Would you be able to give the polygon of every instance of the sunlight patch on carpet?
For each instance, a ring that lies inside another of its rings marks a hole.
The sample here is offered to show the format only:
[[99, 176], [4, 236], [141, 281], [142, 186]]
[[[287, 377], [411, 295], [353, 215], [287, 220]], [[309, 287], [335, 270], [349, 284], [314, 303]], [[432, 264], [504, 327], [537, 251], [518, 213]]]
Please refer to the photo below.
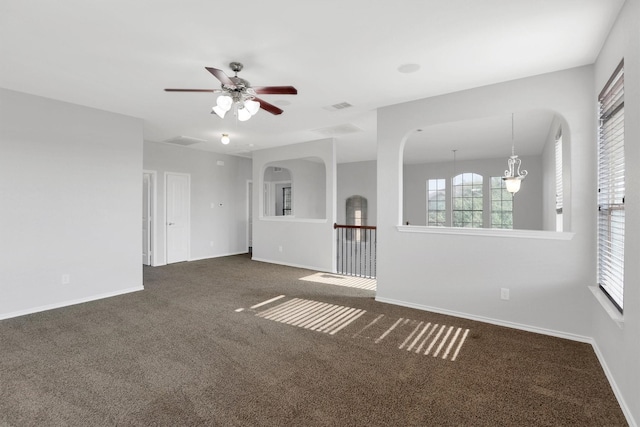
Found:
[[395, 319], [388, 319], [383, 315], [378, 315], [354, 334], [352, 338], [360, 338], [371, 339], [377, 344], [385, 340], [394, 342], [398, 349], [427, 356], [438, 357], [455, 361], [469, 333], [468, 329], [429, 322], [419, 321], [403, 318]]
[[317, 273], [301, 278], [298, 280], [309, 281], [319, 283], [356, 288], [375, 291], [377, 282], [376, 279], [350, 276], [346, 276], [326, 273]]
[[[380, 314], [371, 313], [361, 309], [298, 298], [294, 298], [283, 302], [279, 302], [286, 295], [281, 295], [251, 306], [248, 311], [254, 312], [258, 317], [302, 328], [334, 335], [350, 325], [358, 331], [352, 335], [352, 339], [365, 339], [377, 344], [384, 343], [410, 353], [453, 361], [457, 359], [470, 331], [461, 327], [450, 326], [433, 322], [412, 320], [407, 318], [393, 318]], [[270, 308], [264, 307], [276, 302], [280, 303]], [[262, 311], [256, 313], [255, 308], [263, 307]], [[236, 312], [244, 311], [239, 308]]]
[[354, 321], [367, 311], [358, 309], [309, 300], [295, 298], [266, 310], [257, 314], [257, 316], [267, 319], [333, 335]]

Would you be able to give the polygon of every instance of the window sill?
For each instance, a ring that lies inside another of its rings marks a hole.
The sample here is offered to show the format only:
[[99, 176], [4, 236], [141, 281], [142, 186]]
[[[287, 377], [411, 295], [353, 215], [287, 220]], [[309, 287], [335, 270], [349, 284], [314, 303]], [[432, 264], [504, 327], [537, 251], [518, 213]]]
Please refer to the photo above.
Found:
[[327, 219], [300, 218], [296, 218], [296, 217], [292, 215], [288, 216], [273, 216], [261, 217], [258, 219], [262, 221], [285, 222], [310, 223], [328, 223]]
[[589, 286], [589, 288], [596, 299], [604, 309], [609, 316], [616, 324], [620, 329], [624, 329], [624, 320], [623, 316], [600, 289], [598, 286]]
[[459, 235], [498, 237], [535, 239], [558, 240], [572, 240], [575, 234], [570, 232], [562, 232], [535, 230], [513, 230], [503, 229], [471, 228], [441, 227], [415, 226], [398, 225], [397, 230], [401, 232], [414, 233]]

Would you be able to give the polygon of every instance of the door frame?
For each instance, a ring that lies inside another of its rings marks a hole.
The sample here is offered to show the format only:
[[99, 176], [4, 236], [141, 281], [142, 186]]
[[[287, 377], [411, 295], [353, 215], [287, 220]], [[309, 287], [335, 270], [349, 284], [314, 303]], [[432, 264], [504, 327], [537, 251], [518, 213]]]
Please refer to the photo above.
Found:
[[156, 258], [157, 250], [157, 226], [156, 228], [157, 220], [157, 171], [153, 170], [147, 170], [143, 169], [143, 176], [148, 173], [150, 176], [150, 193], [149, 191], [150, 203], [149, 210], [151, 219], [149, 232], [150, 244], [149, 248], [150, 250], [150, 266], [157, 266], [157, 256]]
[[248, 250], [253, 247], [252, 236], [253, 238], [253, 203], [253, 181], [250, 179], [246, 181], [246, 187], [247, 215], [246, 219], [247, 224], [246, 231], [246, 246], [249, 254], [252, 255], [252, 250]]
[[178, 176], [182, 176], [187, 178], [188, 191], [187, 194], [187, 204], [186, 208], [187, 212], [187, 257], [186, 262], [191, 260], [191, 207], [191, 174], [187, 173], [173, 172], [164, 171], [164, 175], [164, 248], [165, 264], [169, 264], [168, 259], [168, 223], [167, 215], [168, 205], [167, 200], [168, 186], [167, 184], [169, 175]]

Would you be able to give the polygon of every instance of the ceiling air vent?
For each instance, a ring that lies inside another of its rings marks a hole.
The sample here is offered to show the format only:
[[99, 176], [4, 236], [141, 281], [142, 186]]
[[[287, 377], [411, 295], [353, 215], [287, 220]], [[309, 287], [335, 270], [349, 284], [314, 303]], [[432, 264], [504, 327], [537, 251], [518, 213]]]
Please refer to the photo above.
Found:
[[334, 104], [330, 106], [322, 107], [325, 109], [329, 111], [337, 111], [350, 108], [354, 106], [347, 102], [342, 102], [340, 103]]
[[201, 139], [192, 137], [184, 136], [178, 136], [164, 141], [162, 142], [183, 146], [188, 146], [193, 145], [199, 143], [208, 142], [205, 140]]

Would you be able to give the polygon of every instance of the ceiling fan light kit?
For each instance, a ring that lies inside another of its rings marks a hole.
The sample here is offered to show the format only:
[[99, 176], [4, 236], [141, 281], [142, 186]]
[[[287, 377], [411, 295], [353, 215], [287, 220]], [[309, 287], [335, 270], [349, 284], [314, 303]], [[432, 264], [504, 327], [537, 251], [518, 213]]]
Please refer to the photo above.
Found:
[[212, 109], [212, 114], [214, 113], [221, 118], [225, 117], [226, 113], [233, 109], [235, 115], [239, 121], [247, 121], [258, 112], [261, 108], [275, 115], [281, 114], [283, 110], [257, 97], [256, 95], [270, 94], [289, 95], [293, 95], [297, 94], [297, 90], [292, 86], [273, 86], [251, 87], [250, 83], [246, 80], [238, 77], [237, 73], [243, 69], [243, 64], [239, 62], [231, 62], [229, 66], [235, 74], [232, 78], [228, 76], [221, 70], [210, 67], [205, 67], [209, 72], [221, 82], [221, 89], [165, 89], [165, 91], [172, 92], [200, 92], [223, 93], [216, 99], [216, 104]]

